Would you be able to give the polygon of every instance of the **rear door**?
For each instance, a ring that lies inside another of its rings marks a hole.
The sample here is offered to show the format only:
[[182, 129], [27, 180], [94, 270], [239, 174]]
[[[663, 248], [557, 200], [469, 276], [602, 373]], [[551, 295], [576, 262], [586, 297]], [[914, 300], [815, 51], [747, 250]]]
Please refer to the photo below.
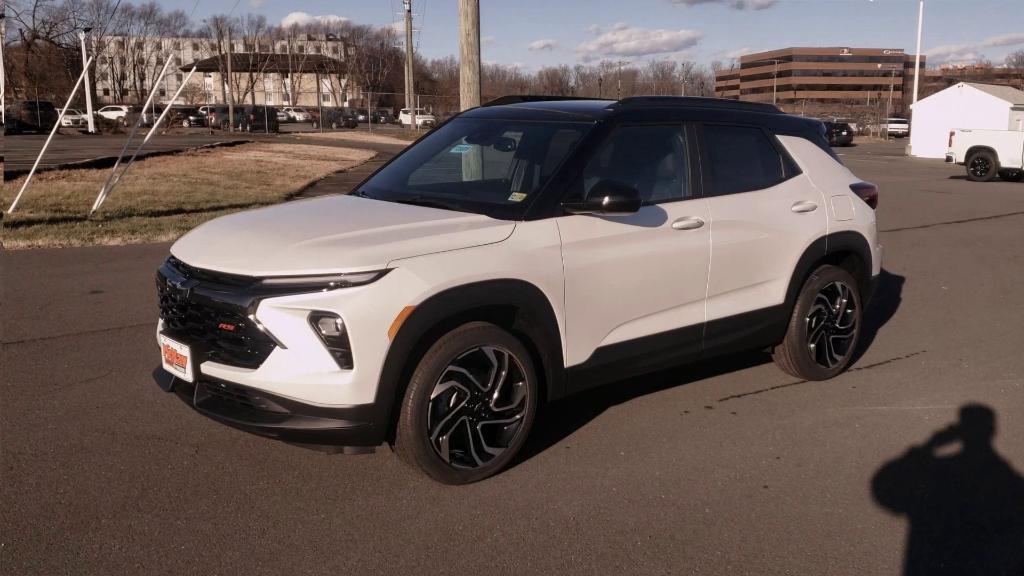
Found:
[[599, 180], [617, 180], [638, 190], [645, 202], [637, 213], [623, 216], [569, 215], [556, 218], [561, 238], [565, 288], [567, 366], [580, 365], [581, 371], [571, 372], [570, 385], [576, 389], [616, 378], [616, 371], [657, 368], [699, 353], [705, 315], [704, 307], [709, 259], [709, 214], [706, 200], [696, 195], [689, 157], [690, 133], [683, 124], [621, 125], [612, 131], [584, 169], [568, 197], [575, 200], [584, 198]]
[[710, 215], [711, 262], [708, 284], [706, 350], [738, 349], [769, 344], [777, 329], [788, 321], [784, 303], [791, 276], [801, 255], [810, 244], [827, 233], [827, 211], [824, 196], [801, 171], [774, 136], [760, 127], [749, 125], [704, 124], [701, 129], [703, 190], [708, 199]]

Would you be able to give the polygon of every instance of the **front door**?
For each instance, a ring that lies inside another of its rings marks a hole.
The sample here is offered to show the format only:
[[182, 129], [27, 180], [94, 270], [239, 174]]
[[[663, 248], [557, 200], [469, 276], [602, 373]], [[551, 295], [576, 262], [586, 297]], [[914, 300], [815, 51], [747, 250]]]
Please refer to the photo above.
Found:
[[587, 165], [569, 196], [585, 197], [598, 181], [612, 179], [638, 189], [645, 203], [637, 213], [623, 216], [569, 215], [556, 218], [561, 237], [565, 287], [566, 366], [579, 368], [570, 372], [569, 386], [575, 390], [615, 378], [620, 367], [632, 370], [654, 369], [689, 358], [699, 351], [705, 317], [705, 301], [710, 251], [710, 216], [706, 200], [694, 196], [690, 181], [687, 134], [682, 125], [623, 125], [612, 131], [596, 156]]

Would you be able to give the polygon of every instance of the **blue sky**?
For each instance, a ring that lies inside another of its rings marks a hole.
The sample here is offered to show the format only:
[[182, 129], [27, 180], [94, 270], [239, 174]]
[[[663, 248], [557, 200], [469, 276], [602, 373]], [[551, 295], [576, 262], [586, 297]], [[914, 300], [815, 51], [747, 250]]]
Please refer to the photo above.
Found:
[[[832, 46], [898, 48], [914, 51], [918, 1], [910, 0], [480, 0], [483, 61], [522, 65], [527, 70], [560, 63], [572, 64], [604, 58], [637, 62], [659, 58], [690, 59], [704, 64], [716, 59], [727, 62], [742, 53], [791, 46]], [[983, 56], [1000, 65], [1009, 52], [1024, 48], [1024, 0], [926, 0], [923, 53], [929, 55], [930, 63], [969, 62]], [[237, 12], [263, 13], [272, 23], [315, 17], [338, 17], [382, 27], [400, 20], [402, 0], [238, 0]], [[418, 50], [428, 58], [458, 53], [457, 0], [413, 0]], [[237, 0], [199, 0], [194, 18], [229, 12]], [[162, 0], [163, 6], [191, 12], [196, 0]]]

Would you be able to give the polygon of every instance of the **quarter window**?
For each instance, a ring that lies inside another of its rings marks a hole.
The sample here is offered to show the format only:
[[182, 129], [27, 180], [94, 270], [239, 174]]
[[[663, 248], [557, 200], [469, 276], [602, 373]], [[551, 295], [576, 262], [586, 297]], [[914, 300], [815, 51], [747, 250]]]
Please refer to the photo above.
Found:
[[762, 129], [756, 127], [738, 126], [704, 125], [705, 156], [708, 169], [705, 177], [710, 184], [711, 193], [718, 195], [746, 192], [768, 188], [776, 185], [796, 174], [797, 170], [790, 160], [781, 154]]
[[682, 200], [690, 197], [685, 133], [681, 125], [642, 125], [628, 126], [617, 127], [604, 143], [598, 153], [589, 162], [582, 174], [582, 190], [577, 189], [575, 196], [581, 195], [585, 198], [599, 181], [611, 179], [627, 185], [637, 190], [645, 204]]

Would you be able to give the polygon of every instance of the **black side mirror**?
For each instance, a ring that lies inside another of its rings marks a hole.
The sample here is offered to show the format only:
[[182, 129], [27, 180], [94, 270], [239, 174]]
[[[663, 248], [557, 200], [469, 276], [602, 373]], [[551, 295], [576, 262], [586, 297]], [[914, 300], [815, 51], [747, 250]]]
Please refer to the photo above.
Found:
[[563, 209], [572, 214], [589, 214], [622, 215], [637, 213], [643, 203], [638, 190], [616, 180], [606, 179], [598, 182], [593, 186], [587, 198], [579, 202], [563, 202]]

